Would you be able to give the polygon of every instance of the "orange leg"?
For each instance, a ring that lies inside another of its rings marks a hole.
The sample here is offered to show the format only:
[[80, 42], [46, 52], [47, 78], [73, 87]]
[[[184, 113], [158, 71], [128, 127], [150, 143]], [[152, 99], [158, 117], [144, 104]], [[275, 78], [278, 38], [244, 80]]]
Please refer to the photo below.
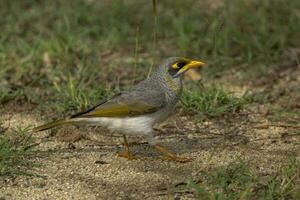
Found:
[[189, 158], [179, 157], [175, 154], [171, 152], [165, 148], [157, 144], [153, 146], [155, 147], [154, 148], [162, 154], [163, 154], [165, 159], [168, 160], [172, 160], [177, 162], [184, 163], [192, 161], [193, 160]]
[[129, 143], [128, 145], [127, 139], [125, 135], [123, 135], [124, 143], [124, 151], [118, 153], [118, 156], [126, 158], [129, 160], [132, 160], [137, 158], [132, 154], [132, 153], [129, 148]]

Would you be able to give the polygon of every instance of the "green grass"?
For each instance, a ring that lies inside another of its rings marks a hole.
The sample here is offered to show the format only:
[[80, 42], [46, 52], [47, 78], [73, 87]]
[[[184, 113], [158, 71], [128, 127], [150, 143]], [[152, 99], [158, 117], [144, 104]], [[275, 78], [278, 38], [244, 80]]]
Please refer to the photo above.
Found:
[[10, 132], [0, 136], [0, 176], [14, 176], [18, 175], [31, 176], [40, 176], [31, 170], [38, 166], [38, 165], [31, 160], [32, 154], [33, 153], [29, 147], [32, 143], [31, 139], [26, 135], [28, 128], [16, 128]]
[[197, 115], [200, 117], [216, 117], [221, 116], [225, 114], [234, 113], [240, 110], [244, 104], [249, 103], [250, 97], [246, 94], [241, 97], [236, 97], [232, 94], [227, 92], [221, 87], [214, 85], [207, 88], [200, 89], [198, 88], [185, 91], [182, 98], [182, 103], [185, 108], [189, 113]]
[[210, 172], [201, 172], [200, 177], [198, 181], [187, 181], [186, 188], [193, 190], [196, 198], [204, 200], [223, 200], [246, 199], [262, 199], [266, 200], [281, 199], [299, 199], [300, 195], [300, 165], [294, 156], [290, 156], [285, 165], [283, 165], [277, 173], [267, 177], [258, 173], [255, 169], [251, 167], [244, 161], [240, 159], [226, 166], [218, 168]]
[[2, 89], [1, 87], [0, 94], [0, 104], [3, 104], [8, 102], [14, 99], [18, 96], [20, 96], [20, 92], [18, 89], [17, 91], [11, 90], [8, 88], [3, 87]]
[[89, 88], [84, 87], [84, 84], [76, 84], [73, 78], [69, 76], [68, 80], [67, 85], [58, 85], [56, 82], [54, 86], [55, 90], [55, 95], [52, 97], [54, 102], [56, 98], [57, 99], [60, 99], [60, 102], [54, 105], [54, 108], [60, 113], [64, 113], [68, 111], [74, 111], [76, 112], [88, 109], [91, 105], [94, 105], [107, 98], [111, 93], [112, 92], [108, 91], [101, 87]]
[[[0, 23], [1, 29], [0, 42], [0, 85], [1, 91], [14, 91], [0, 95], [0, 102], [6, 102], [18, 97], [25, 88], [34, 92], [26, 92], [27, 99], [40, 100], [55, 93], [54, 82], [61, 84], [68, 84], [68, 78], [69, 74], [79, 82], [85, 82], [88, 87], [106, 87], [105, 78], [98, 80], [106, 74], [108, 68], [121, 67], [125, 70], [134, 71], [134, 60], [129, 62], [124, 58], [128, 57], [133, 58], [142, 52], [146, 52], [145, 57], [152, 57], [155, 53], [159, 59], [170, 56], [181, 55], [200, 58], [209, 63], [210, 67], [205, 70], [207, 75], [220, 73], [224, 70], [243, 65], [243, 70], [252, 77], [256, 77], [257, 73], [263, 73], [280, 61], [284, 52], [289, 49], [298, 47], [300, 27], [298, 13], [300, 6], [298, 0], [267, 0], [262, 2], [258, 0], [249, 1], [243, 0], [225, 0], [223, 4], [211, 9], [206, 2], [193, 0], [183, 1], [163, 1], [157, 2], [157, 22], [153, 32], [154, 20], [152, 2], [115, 0], [107, 3], [102, 2], [77, 0], [71, 2], [56, 1], [4, 1], [0, 13]], [[121, 61], [114, 60], [104, 60], [103, 55], [115, 52], [123, 54]], [[154, 58], [146, 58], [143, 63], [158, 63]], [[138, 28], [139, 48], [137, 52], [135, 46]], [[152, 65], [141, 65], [146, 73]], [[155, 31], [157, 44], [153, 45], [153, 35]], [[166, 52], [164, 44], [168, 44]], [[53, 104], [61, 101], [57, 99]]]
[[[153, 50], [153, 30], [153, 17], [152, 2], [115, 0], [110, 3], [89, 2], [77, 0], [70, 3], [60, 1], [40, 2], [35, 1], [13, 2], [5, 2], [0, 12], [1, 17], [0, 22], [2, 29], [0, 51], [0, 80], [1, 91], [0, 102], [4, 103], [23, 95], [25, 100], [37, 102], [48, 96], [58, 96], [51, 102], [54, 106], [61, 101], [60, 95], [54, 95], [57, 91], [54, 82], [58, 85], [68, 85], [69, 75], [79, 82], [79, 87], [93, 88], [97, 87], [106, 88], [105, 80], [99, 80], [103, 73], [107, 73], [106, 69], [118, 63], [110, 60], [103, 66], [102, 54], [108, 52], [119, 51], [132, 58], [138, 53], [135, 48], [137, 27], [139, 31], [139, 48], [144, 49], [150, 53], [154, 51], [158, 53], [163, 50], [160, 45], [154, 45], [157, 49]], [[296, 12], [299, 7], [299, 1], [267, 0], [262, 3], [258, 0], [250, 1], [227, 1], [213, 9], [208, 9], [206, 2], [200, 3], [193, 0], [186, 1], [168, 1], [158, 2], [156, 31], [156, 41], [166, 41], [171, 45], [167, 56], [184, 55], [200, 57], [207, 61], [211, 66], [206, 70], [207, 74], [221, 73], [223, 69], [245, 64], [245, 69], [255, 76], [252, 72], [258, 72], [257, 67], [266, 71], [268, 67], [277, 62], [284, 51], [299, 45], [298, 34], [300, 30], [300, 24], [294, 23], [300, 19]], [[80, 107], [86, 107], [87, 102], [81, 93], [79, 98], [70, 97], [65, 104], [67, 110]], [[134, 71], [134, 63], [131, 61], [129, 70], [124, 64], [120, 65], [127, 70]], [[126, 46], [131, 47], [129, 53], [124, 52]], [[89, 90], [85, 90], [85, 96], [92, 96], [89, 94]], [[151, 66], [142, 66], [147, 70]], [[64, 109], [58, 109], [59, 113]]]
[[280, 62], [283, 52], [290, 48], [299, 46], [299, 38], [300, 25], [295, 23], [299, 18], [300, 3], [296, 0], [291, 0], [287, 1], [281, 0], [267, 0], [263, 2], [256, 0], [251, 1], [241, 0], [225, 0], [224, 3], [214, 9], [208, 9], [204, 2], [198, 4], [192, 1], [177, 1], [172, 6], [170, 3], [168, 8], [177, 7], [169, 12], [173, 12], [173, 29], [167, 30], [175, 30], [168, 33], [174, 37], [182, 54], [193, 55], [206, 58], [212, 66], [208, 71], [208, 74], [220, 73], [226, 68], [230, 68], [243, 64], [246, 73], [252, 73], [254, 77], [256, 74], [252, 71], [257, 71], [264, 72], [275, 64]]
[[[68, 1], [2, 1], [0, 12], [0, 104], [5, 106], [8, 102], [29, 103], [37, 105], [34, 109], [42, 112], [44, 117], [48, 118], [50, 108], [56, 117], [83, 110], [109, 96], [115, 91], [129, 87], [137, 80], [145, 78], [153, 64], [166, 57], [179, 55], [203, 59], [209, 66], [203, 70], [207, 78], [221, 76], [226, 69], [241, 74], [241, 79], [256, 79], [270, 70], [275, 70], [278, 65], [287, 59], [283, 56], [287, 50], [300, 47], [299, 35], [300, 31], [300, 0], [225, 0], [213, 8], [205, 1], [191, 0], [176, 0], [156, 1], [156, 13], [154, 17], [152, 1], [131, 0], [95, 1], [78, 0]], [[212, 171], [201, 172], [198, 180], [188, 181], [184, 189], [193, 192], [196, 198], [203, 199], [229, 200], [234, 199], [300, 199], [300, 186], [299, 164], [294, 157], [290, 157], [277, 173], [263, 175], [245, 161], [239, 159], [227, 166], [217, 168]], [[181, 103], [188, 112], [201, 118], [214, 118], [239, 112], [245, 104], [254, 102], [270, 106], [272, 113], [268, 118], [276, 120], [299, 118], [296, 105], [297, 99], [291, 99], [291, 104], [283, 103], [279, 109], [273, 109], [268, 94], [245, 95], [238, 97], [218, 86], [212, 85], [204, 89], [194, 88], [184, 93]], [[37, 165], [32, 159], [37, 156], [33, 150], [27, 148], [33, 141], [26, 139], [26, 129], [5, 130], [0, 122], [0, 176], [15, 176], [19, 175], [38, 176], [35, 172]], [[274, 101], [281, 96], [275, 96]]]
[[[203, 59], [210, 66], [204, 69], [206, 77], [220, 76], [225, 70], [230, 69], [235, 72], [243, 72], [242, 79], [256, 78], [277, 66], [284, 58], [283, 53], [292, 48], [299, 48], [300, 18], [300, 0], [225, 0], [213, 9], [206, 1], [190, 0], [176, 0], [156, 1], [156, 13], [154, 17], [152, 1], [131, 0], [95, 1], [80, 0], [66, 1], [42, 1], [33, 0], [29, 1], [2, 1], [0, 12], [0, 104], [4, 105], [9, 102], [28, 103], [38, 105], [35, 109], [39, 111], [54, 110], [56, 116], [63, 115], [82, 110], [96, 103], [116, 91], [130, 86], [137, 80], [145, 78], [153, 64], [166, 57], [179, 55]], [[246, 95], [238, 98], [219, 87], [211, 86], [204, 90], [194, 89], [185, 92], [182, 102], [187, 111], [201, 117], [216, 117], [237, 112], [247, 103], [255, 101], [265, 105], [268, 101], [263, 95], [254, 97]], [[242, 162], [227, 169], [222, 167], [208, 182], [208, 188], [202, 185], [203, 194], [211, 197], [217, 189], [221, 190], [219, 198], [239, 197], [248, 195], [257, 178]], [[0, 137], [0, 174], [5, 175], [30, 174], [30, 170], [34, 165], [30, 160], [31, 152], [24, 147], [32, 142], [20, 140], [23, 136], [14, 132], [15, 138]], [[274, 178], [263, 191], [269, 191], [268, 199], [277, 198], [289, 192], [281, 190], [280, 177]], [[296, 108], [292, 107], [285, 112], [294, 113]], [[241, 180], [234, 174], [239, 172]], [[43, 112], [47, 118], [49, 112]], [[285, 188], [294, 188], [292, 184]], [[300, 174], [294, 171], [295, 176]], [[22, 106], [27, 104], [17, 104]], [[231, 183], [227, 184], [228, 179]]]

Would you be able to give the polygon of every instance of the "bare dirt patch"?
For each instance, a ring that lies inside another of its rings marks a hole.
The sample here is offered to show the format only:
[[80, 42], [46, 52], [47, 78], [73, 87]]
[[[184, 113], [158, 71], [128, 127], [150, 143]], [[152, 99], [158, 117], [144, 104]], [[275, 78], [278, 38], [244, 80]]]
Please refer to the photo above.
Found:
[[[284, 127], [272, 126], [270, 121], [266, 119], [263, 112], [259, 112], [259, 106], [252, 105], [250, 109], [246, 109], [241, 114], [198, 122], [192, 117], [175, 116], [157, 130], [157, 137], [161, 140], [163, 145], [183, 156], [194, 158], [192, 162], [184, 164], [162, 161], [157, 153], [141, 139], [131, 137], [133, 151], [139, 156], [138, 160], [130, 161], [116, 156], [116, 152], [122, 149], [121, 141], [118, 137], [114, 137], [102, 130], [84, 127], [63, 127], [50, 140], [36, 147], [37, 155], [36, 162], [42, 164], [37, 170], [38, 174], [45, 176], [45, 178], [29, 177], [7, 177], [1, 182], [2, 186], [0, 190], [1, 197], [5, 199], [118, 199], [166, 199], [170, 196], [179, 196], [185, 199], [193, 199], [193, 193], [177, 193], [175, 185], [190, 180], [197, 180], [200, 171], [210, 171], [221, 166], [227, 166], [237, 158], [242, 158], [255, 167], [263, 174], [274, 174], [286, 161], [287, 155], [294, 154], [300, 159], [299, 151], [300, 147], [299, 135], [293, 134], [297, 129], [290, 127]], [[7, 119], [6, 123], [10, 122], [11, 126], [23, 126], [40, 124], [40, 118], [35, 111], [25, 106], [17, 113], [11, 105], [1, 109], [2, 119]], [[34, 136], [37, 141], [50, 133], [41, 133]]]

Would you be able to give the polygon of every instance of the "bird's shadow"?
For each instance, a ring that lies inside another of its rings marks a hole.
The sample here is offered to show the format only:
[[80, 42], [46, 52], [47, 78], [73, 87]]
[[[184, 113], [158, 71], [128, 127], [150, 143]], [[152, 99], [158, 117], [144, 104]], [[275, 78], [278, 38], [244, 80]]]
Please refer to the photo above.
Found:
[[[245, 136], [238, 133], [223, 134], [203, 133], [194, 133], [191, 135], [187, 135], [181, 132], [178, 135], [178, 132], [165, 135], [167, 134], [157, 135], [161, 145], [172, 152], [179, 154], [190, 153], [197, 152], [202, 150], [207, 151], [218, 148], [223, 148], [227, 146], [231, 145], [247, 144], [250, 140]], [[76, 143], [79, 141], [68, 143], [67, 147], [59, 148], [55, 149], [41, 150], [36, 151], [42, 155], [50, 155], [67, 153], [71, 156], [77, 157], [79, 153], [95, 153], [99, 152], [99, 156], [108, 154], [115, 153], [122, 151], [123, 146], [116, 142], [115, 144], [111, 142], [108, 145], [104, 140], [102, 144], [95, 142], [90, 142], [94, 144], [77, 147]], [[146, 141], [142, 140], [142, 141], [130, 143], [130, 148], [133, 153], [143, 157], [155, 157], [160, 154], [150, 145]]]

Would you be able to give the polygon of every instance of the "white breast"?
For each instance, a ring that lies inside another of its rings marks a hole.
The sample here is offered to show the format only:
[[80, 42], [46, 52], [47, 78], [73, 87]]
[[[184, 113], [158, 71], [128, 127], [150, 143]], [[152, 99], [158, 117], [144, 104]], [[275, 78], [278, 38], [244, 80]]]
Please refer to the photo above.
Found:
[[141, 135], [146, 135], [150, 133], [152, 133], [152, 127], [154, 123], [154, 119], [152, 117], [148, 116], [139, 116], [137, 117], [126, 117], [122, 118], [108, 117], [103, 117], [84, 119], [80, 118], [85, 121], [88, 120], [89, 123], [96, 125], [103, 126], [107, 128], [112, 131], [118, 131], [126, 134]]

